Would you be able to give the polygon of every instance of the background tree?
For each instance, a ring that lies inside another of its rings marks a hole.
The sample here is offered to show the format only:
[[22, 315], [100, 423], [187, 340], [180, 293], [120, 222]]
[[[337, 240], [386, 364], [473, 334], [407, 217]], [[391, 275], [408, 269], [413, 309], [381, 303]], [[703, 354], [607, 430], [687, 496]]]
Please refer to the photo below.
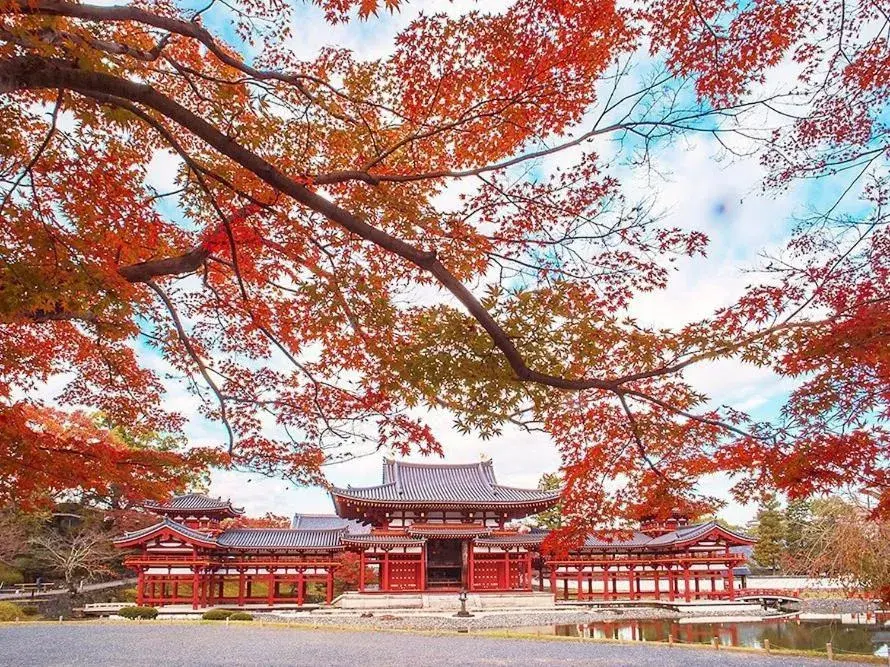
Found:
[[223, 520], [222, 525], [223, 529], [246, 528], [290, 528], [292, 522], [288, 517], [268, 512], [261, 517], [249, 517], [242, 515], [234, 518]]
[[77, 522], [74, 526], [49, 524], [40, 532], [28, 539], [35, 560], [45, 566], [47, 570], [61, 577], [71, 593], [77, 593], [81, 580], [91, 581], [95, 579], [112, 575], [119, 571], [121, 559], [121, 551], [113, 546], [111, 539], [116, 533], [111, 523], [93, 518]]
[[701, 523], [710, 521], [714, 521], [719, 525], [727, 529], [737, 533], [746, 534], [749, 530], [742, 526], [732, 523], [721, 517], [711, 514], [699, 515], [695, 520], [696, 523]]
[[805, 526], [804, 537], [807, 548], [799, 560], [803, 570], [813, 577], [829, 577], [851, 593], [860, 594], [865, 590], [879, 597], [885, 602], [890, 601], [890, 524], [885, 520], [874, 520], [862, 504], [836, 497], [812, 502], [812, 520]]
[[[534, 516], [533, 520], [536, 526], [550, 530], [558, 529], [563, 527], [565, 523], [561, 505], [557, 505], [549, 509]], [[562, 485], [562, 481], [558, 473], [544, 473], [539, 480], [537, 488], [540, 490], [551, 491], [559, 489]]]
[[751, 531], [757, 540], [752, 553], [754, 559], [760, 566], [768, 568], [774, 573], [778, 570], [785, 554], [786, 524], [778, 499], [774, 496], [770, 495], [762, 501], [754, 520]]
[[788, 501], [784, 511], [785, 539], [785, 569], [797, 572], [801, 570], [805, 555], [811, 551], [811, 546], [808, 542], [811, 533], [810, 526], [813, 519], [812, 510], [812, 501], [808, 499], [794, 499]]
[[[371, 62], [329, 47], [303, 61], [287, 46], [292, 7], [278, 0], [193, 6], [157, 0], [116, 7], [54, 0], [0, 0], [0, 219], [4, 236], [0, 281], [0, 491], [102, 486], [106, 472], [138, 486], [131, 453], [92, 437], [68, 443], [54, 424], [62, 417], [36, 409], [31, 387], [67, 372], [58, 401], [100, 409], [115, 423], [150, 432], [176, 431], [183, 419], [164, 404], [161, 376], [141, 351], [149, 345], [197, 398], [202, 414], [218, 423], [227, 463], [306, 483], [322, 483], [324, 464], [376, 451], [439, 453], [441, 446], [416, 409], [446, 408], [461, 429], [492, 438], [507, 424], [547, 431], [563, 459], [566, 515], [575, 522], [663, 513], [676, 506], [699, 514], [720, 504], [696, 492], [702, 474], [728, 473], [741, 500], [770, 487], [803, 497], [855, 482], [881, 491], [877, 511], [890, 515], [888, 329], [890, 325], [890, 235], [886, 222], [887, 19], [878, 4], [823, 0], [716, 3], [650, 1], [632, 9], [608, 0], [578, 3], [519, 0], [500, 12], [475, 11], [459, 16], [419, 13], [397, 34], [389, 54]], [[704, 254], [708, 239], [700, 230], [666, 226], [637, 188], [623, 188], [621, 168], [648, 178], [651, 150], [697, 137], [715, 138], [728, 157], [757, 155], [766, 169], [765, 188], [823, 179], [839, 196], [799, 223], [788, 247], [775, 252], [739, 300], [704, 319], [671, 329], [645, 327], [631, 316], [636, 297], [665, 287], [675, 259]], [[764, 423], [730, 407], [713, 407], [684, 374], [695, 363], [734, 358], [800, 382], [776, 420]], [[182, 161], [174, 190], [157, 193], [145, 181], [154, 152], [170, 151]], [[318, 0], [330, 21], [362, 20], [379, 7], [374, 1]], [[249, 60], [211, 27], [233, 23], [250, 50]], [[781, 61], [795, 70], [777, 90], [764, 84]], [[534, 176], [543, 160], [559, 155], [561, 169]], [[619, 159], [600, 156], [596, 149], [616, 139]]]

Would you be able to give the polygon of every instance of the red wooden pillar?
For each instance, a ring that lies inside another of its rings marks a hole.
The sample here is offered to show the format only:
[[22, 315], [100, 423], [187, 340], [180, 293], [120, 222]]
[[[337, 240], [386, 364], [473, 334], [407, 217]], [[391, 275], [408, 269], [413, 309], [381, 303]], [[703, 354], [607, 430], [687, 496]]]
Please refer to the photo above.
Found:
[[297, 602], [298, 606], [302, 606], [304, 601], [305, 591], [305, 579], [304, 570], [300, 569], [298, 572], [297, 589]]
[[179, 582], [178, 578], [173, 580], [173, 585], [172, 596], [174, 599], [174, 603], [178, 602], [179, 592]]
[[268, 587], [267, 602], [270, 607], [274, 604], [275, 586], [276, 588], [275, 577], [275, 570], [273, 569], [269, 571], [268, 582]]
[[604, 565], [602, 574], [603, 596], [604, 601], [609, 599], [609, 574], [608, 567]]
[[633, 567], [629, 567], [628, 570], [629, 596], [630, 600], [635, 600], [635, 591], [634, 593], [635, 585], [635, 573]]
[[551, 564], [550, 577], [550, 582], [551, 592], [555, 597], [557, 593], [557, 586], [556, 579], [557, 567], [555, 564]]
[[732, 564], [730, 562], [727, 572], [726, 584], [729, 590], [729, 599], [734, 601], [735, 597], [734, 577]]
[[244, 606], [245, 580], [245, 573], [243, 569], [239, 569], [238, 592], [238, 606]]
[[360, 561], [359, 584], [359, 592], [365, 592], [365, 579], [366, 561], [365, 550], [363, 549], [360, 553]]
[[193, 609], [197, 609], [199, 605], [200, 598], [199, 597], [199, 576], [197, 568], [195, 568], [193, 573], [192, 586], [192, 603]]
[[689, 569], [688, 565], [683, 565], [684, 587], [684, 598], [686, 602], [691, 601], [691, 594], [689, 582]]
[[653, 572], [654, 585], [655, 593], [655, 599], [660, 601], [660, 581], [658, 567], [657, 565]]
[[330, 605], [332, 603], [334, 587], [333, 586], [333, 571], [329, 568], [327, 572], [326, 589], [326, 604]]
[[144, 606], [144, 570], [140, 568], [137, 575], [137, 592], [136, 601], [138, 606]]
[[[468, 545], [467, 557], [468, 561], [468, 574], [467, 589], [471, 592], [475, 590], [475, 560], [473, 542], [471, 541]], [[426, 548], [425, 546], [424, 546], [424, 553]]]
[[577, 569], [576, 576], [576, 589], [577, 587], [576, 595], [576, 599], [580, 601], [584, 597], [583, 590], [582, 576], [583, 572], [583, 566], [579, 565]]
[[531, 552], [526, 551], [525, 555], [526, 567], [527, 587], [529, 591], [533, 591], [533, 572]]
[[389, 582], [389, 549], [384, 549], [384, 555], [382, 567], [381, 580], [381, 590], [386, 591], [390, 591]]
[[509, 551], [505, 549], [504, 551], [503, 570], [503, 578], [501, 582], [499, 582], [499, 586], [502, 590], [506, 590], [510, 588], [510, 555]]
[[668, 571], [669, 593], [669, 601], [675, 601], [676, 576], [673, 569], [669, 567]]

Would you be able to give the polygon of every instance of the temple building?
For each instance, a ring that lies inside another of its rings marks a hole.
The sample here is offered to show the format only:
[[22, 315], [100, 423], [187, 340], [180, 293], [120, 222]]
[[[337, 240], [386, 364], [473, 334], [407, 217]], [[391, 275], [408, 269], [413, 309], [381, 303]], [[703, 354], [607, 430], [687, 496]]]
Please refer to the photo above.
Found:
[[737, 574], [746, 557], [738, 550], [754, 541], [712, 522], [689, 525], [678, 515], [665, 522], [645, 521], [639, 531], [611, 539], [592, 534], [581, 547], [558, 559], [541, 552], [547, 531], [525, 526], [519, 521], [557, 505], [561, 492], [517, 488], [498, 484], [491, 460], [469, 464], [418, 464], [385, 459], [380, 485], [330, 489], [336, 515], [296, 514], [289, 529], [226, 528], [222, 521], [239, 517], [244, 512], [229, 502], [194, 493], [176, 497], [164, 504], [145, 504], [145, 508], [161, 517], [155, 525], [116, 538], [115, 545], [132, 550], [124, 563], [138, 573], [137, 603], [155, 605], [190, 604], [194, 607], [304, 605], [309, 585], [323, 590], [326, 604], [333, 603], [334, 575], [346, 552], [357, 554], [359, 563], [358, 595], [459, 592], [532, 594], [545, 588], [558, 599], [607, 600], [652, 598], [668, 600], [733, 599], [744, 583]]

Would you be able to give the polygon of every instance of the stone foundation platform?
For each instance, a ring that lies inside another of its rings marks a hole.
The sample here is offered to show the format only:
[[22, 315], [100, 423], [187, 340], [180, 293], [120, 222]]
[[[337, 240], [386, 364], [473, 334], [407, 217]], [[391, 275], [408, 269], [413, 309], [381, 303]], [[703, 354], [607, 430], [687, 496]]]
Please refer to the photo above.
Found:
[[[347, 610], [380, 610], [421, 609], [433, 611], [456, 611], [461, 608], [457, 593], [368, 593], [346, 592], [332, 603], [335, 608]], [[467, 610], [478, 611], [508, 609], [555, 609], [554, 595], [546, 592], [516, 592], [514, 593], [467, 593]]]

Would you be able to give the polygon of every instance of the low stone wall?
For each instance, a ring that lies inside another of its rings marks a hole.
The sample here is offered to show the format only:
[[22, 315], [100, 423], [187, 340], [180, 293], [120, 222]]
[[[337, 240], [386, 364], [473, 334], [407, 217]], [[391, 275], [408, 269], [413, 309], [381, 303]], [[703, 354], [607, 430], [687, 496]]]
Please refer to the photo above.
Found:
[[826, 578], [814, 578], [802, 576], [778, 575], [748, 575], [746, 583], [747, 588], [756, 589], [775, 589], [779, 590], [814, 589], [827, 590], [840, 588], [837, 582]]
[[[341, 609], [365, 610], [370, 609], [406, 609], [455, 610], [461, 609], [457, 593], [442, 594], [428, 593], [410, 593], [398, 594], [349, 592], [334, 601], [334, 606]], [[470, 610], [518, 609], [527, 608], [545, 608], [554, 607], [554, 597], [550, 593], [531, 592], [527, 593], [468, 593], [466, 606]]]
[[75, 595], [67, 593], [52, 596], [40, 601], [37, 606], [40, 614], [47, 618], [54, 619], [59, 617], [70, 618], [74, 617], [74, 609], [79, 608], [88, 603], [108, 602], [122, 591], [133, 586], [132, 582], [125, 582], [118, 586], [83, 592]]

